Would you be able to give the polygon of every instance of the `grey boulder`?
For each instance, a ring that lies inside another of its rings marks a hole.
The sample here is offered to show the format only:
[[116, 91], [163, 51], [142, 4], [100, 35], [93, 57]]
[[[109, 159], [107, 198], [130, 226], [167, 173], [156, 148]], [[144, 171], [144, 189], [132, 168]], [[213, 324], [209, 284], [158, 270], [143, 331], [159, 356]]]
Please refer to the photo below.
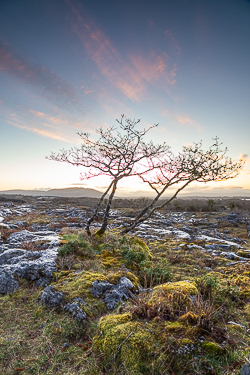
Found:
[[71, 303], [67, 303], [64, 307], [64, 311], [65, 310], [70, 313], [71, 316], [77, 320], [82, 322], [85, 321], [87, 316], [84, 310], [82, 310], [81, 304], [84, 304], [84, 301], [80, 298], [75, 298]]
[[41, 303], [47, 307], [50, 308], [56, 308], [60, 307], [63, 299], [63, 293], [56, 290], [55, 290], [53, 286], [49, 285], [42, 291], [38, 299], [40, 303]]
[[15, 290], [19, 288], [19, 285], [17, 281], [10, 272], [3, 270], [0, 269], [0, 294], [10, 294], [14, 292]]
[[116, 285], [112, 284], [107, 281], [102, 281], [96, 280], [92, 283], [92, 287], [90, 291], [93, 297], [98, 297], [103, 296], [103, 297], [108, 309], [111, 310], [115, 308], [119, 302], [121, 302], [124, 298], [126, 301], [129, 297], [132, 298], [133, 294], [129, 291], [134, 288], [133, 284], [129, 279], [125, 277], [121, 277], [118, 284]]
[[250, 375], [250, 366], [248, 364], [244, 364], [240, 372], [240, 375]]

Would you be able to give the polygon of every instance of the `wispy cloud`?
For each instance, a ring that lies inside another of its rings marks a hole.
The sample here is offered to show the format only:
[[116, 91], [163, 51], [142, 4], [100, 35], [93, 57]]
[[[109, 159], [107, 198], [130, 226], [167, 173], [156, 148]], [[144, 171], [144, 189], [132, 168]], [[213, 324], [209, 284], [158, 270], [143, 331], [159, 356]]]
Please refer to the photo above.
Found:
[[24, 120], [17, 117], [16, 113], [12, 113], [9, 119], [6, 120], [7, 123], [21, 129], [33, 132], [44, 137], [60, 140], [66, 142], [70, 142], [70, 140], [66, 138], [59, 134], [58, 134], [54, 131], [52, 131], [41, 129], [33, 125], [31, 125]]
[[169, 85], [173, 85], [176, 80], [176, 66], [169, 67], [167, 55], [162, 52], [156, 54], [152, 53], [149, 57], [141, 56], [122, 56], [102, 30], [96, 26], [94, 21], [89, 17], [86, 18], [86, 12], [84, 12], [80, 5], [69, 0], [65, 0], [71, 10], [72, 17], [71, 24], [73, 31], [77, 34], [90, 58], [94, 61], [100, 72], [109, 82], [127, 97], [133, 101], [139, 101], [143, 96], [147, 88], [149, 82], [152, 83], [161, 78]]
[[95, 63], [99, 69], [102, 75], [108, 78], [109, 82], [117, 88], [130, 99], [135, 101], [139, 99], [144, 88], [140, 78], [137, 74], [136, 70], [125, 64], [119, 53], [113, 46], [111, 42], [104, 33], [104, 32], [96, 27], [94, 21], [90, 19], [86, 20], [84, 17], [84, 12], [81, 12], [79, 6], [70, 1], [66, 0], [66, 2], [70, 7], [73, 17], [71, 23], [72, 28], [83, 44], [87, 53]]
[[189, 114], [185, 114], [183, 115], [178, 115], [176, 116], [176, 120], [181, 124], [189, 126], [194, 127], [199, 131], [201, 131], [201, 126], [198, 124], [187, 115]]
[[180, 54], [181, 52], [181, 48], [178, 43], [177, 40], [174, 35], [172, 31], [173, 30], [167, 29], [164, 34], [165, 34], [170, 41], [171, 41], [173, 48], [177, 54]]
[[[28, 109], [28, 112], [32, 114], [35, 118], [40, 119], [42, 120], [44, 125], [52, 126], [52, 124], [65, 125], [63, 126], [71, 125], [73, 124], [69, 124], [69, 122], [61, 117], [55, 117], [39, 111], [31, 109]], [[49, 124], [51, 125], [48, 125]]]
[[176, 82], [176, 66], [174, 66], [170, 70], [168, 65], [169, 65], [168, 61], [169, 59], [166, 53], [163, 52], [159, 54], [152, 53], [146, 60], [143, 56], [138, 55], [130, 57], [132, 63], [136, 69], [138, 74], [148, 82], [152, 83], [157, 81], [161, 81], [161, 85], [164, 84], [174, 85]]
[[246, 161], [244, 162], [249, 162], [250, 160], [250, 158], [248, 154], [242, 153], [239, 155], [239, 159], [242, 160]]
[[9, 108], [5, 105], [1, 104], [1, 115], [5, 122], [11, 125], [24, 130], [35, 133], [41, 136], [49, 138], [56, 139], [66, 142], [70, 143], [74, 142], [78, 143], [81, 141], [74, 131], [72, 135], [72, 128], [83, 131], [88, 131], [88, 124], [81, 123], [76, 121], [72, 118], [68, 117], [65, 113], [59, 113], [55, 109], [56, 115], [52, 115], [51, 113], [47, 113], [33, 109], [18, 105], [13, 108]]
[[30, 60], [17, 55], [10, 47], [7, 43], [0, 38], [0, 71], [18, 79], [26, 83], [33, 85], [47, 97], [51, 100], [59, 100], [64, 102], [62, 103], [72, 104], [77, 101], [75, 88], [72, 87], [69, 82], [42, 66], [35, 64]]

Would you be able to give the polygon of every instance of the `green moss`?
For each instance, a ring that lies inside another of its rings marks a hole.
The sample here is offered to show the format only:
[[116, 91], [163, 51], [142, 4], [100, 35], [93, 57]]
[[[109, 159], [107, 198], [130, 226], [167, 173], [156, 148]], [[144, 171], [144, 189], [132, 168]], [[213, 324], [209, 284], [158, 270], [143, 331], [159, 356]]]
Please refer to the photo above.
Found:
[[148, 247], [145, 242], [141, 239], [136, 237], [132, 237], [131, 240], [131, 245], [135, 246], [140, 248], [141, 251], [143, 249], [145, 253], [147, 253], [148, 256], [151, 260], [153, 257]]
[[120, 278], [125, 276], [126, 277], [133, 283], [135, 287], [134, 289], [138, 289], [139, 285], [139, 280], [132, 272], [119, 270], [120, 271], [114, 272], [112, 272], [108, 273], [107, 278], [107, 280], [111, 283], [116, 284], [119, 282]]
[[141, 322], [131, 321], [130, 314], [125, 314], [121, 315], [110, 315], [103, 318], [99, 322], [97, 334], [94, 338], [94, 348], [101, 352], [109, 360], [116, 362], [118, 365], [123, 364], [129, 372], [138, 371], [138, 374], [145, 372], [148, 368], [150, 357], [154, 352], [154, 344], [156, 341], [154, 332], [151, 324], [145, 325], [145, 322]]
[[244, 332], [244, 327], [243, 327], [239, 324], [227, 324], [227, 328], [229, 332], [233, 334], [234, 333], [240, 332]]
[[102, 263], [105, 268], [120, 268], [122, 265], [123, 264], [122, 259], [116, 251], [116, 253], [103, 249], [105, 250], [102, 250], [100, 257], [102, 259]]
[[98, 327], [97, 335], [100, 334], [103, 336], [103, 335], [107, 334], [108, 330], [120, 324], [127, 323], [125, 322], [131, 321], [131, 315], [130, 313], [126, 313], [124, 314], [115, 314], [107, 315], [106, 317], [102, 317], [99, 322]]
[[154, 293], [156, 293], [160, 291], [171, 293], [181, 293], [185, 295], [194, 295], [198, 294], [198, 290], [195, 284], [191, 282], [183, 281], [177, 281], [179, 282], [168, 283], [164, 283], [166, 284], [159, 285], [154, 288]]
[[249, 251], [239, 250], [237, 253], [237, 255], [242, 256], [240, 257], [250, 258], [250, 252]]
[[184, 325], [182, 324], [184, 323], [179, 322], [175, 321], [177, 322], [166, 322], [165, 325], [165, 331], [168, 333], [179, 333], [183, 332], [182, 333], [186, 331], [186, 329]]
[[108, 278], [100, 273], [84, 271], [78, 274], [72, 273], [60, 278], [60, 282], [53, 286], [56, 288], [56, 289], [64, 293], [66, 298], [67, 299], [71, 300], [76, 297], [91, 297], [90, 290], [92, 283], [96, 280], [104, 281]]
[[213, 342], [208, 341], [204, 341], [202, 344], [202, 348], [208, 353], [214, 355], [222, 355], [225, 351], [221, 346]]
[[100, 229], [99, 229], [94, 233], [94, 237], [98, 238], [101, 239], [99, 238], [104, 238], [105, 237], [105, 233], [102, 233]]
[[179, 339], [178, 342], [181, 348], [182, 347], [188, 345], [189, 345], [189, 346], [194, 344], [194, 341], [188, 338], [181, 338], [183, 339]]

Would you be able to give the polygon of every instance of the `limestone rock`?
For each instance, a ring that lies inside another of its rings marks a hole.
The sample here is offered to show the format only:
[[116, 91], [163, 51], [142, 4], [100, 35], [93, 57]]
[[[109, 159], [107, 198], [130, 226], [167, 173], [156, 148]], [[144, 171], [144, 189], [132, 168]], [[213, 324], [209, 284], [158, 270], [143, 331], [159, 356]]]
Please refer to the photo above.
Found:
[[240, 372], [240, 375], [250, 375], [250, 366], [248, 364], [244, 364]]
[[111, 310], [115, 308], [118, 303], [125, 299], [125, 300], [132, 296], [132, 293], [129, 291], [134, 288], [133, 284], [129, 279], [125, 277], [121, 277], [118, 284], [116, 285], [112, 284], [107, 281], [102, 281], [96, 280], [92, 283], [92, 287], [90, 291], [93, 297], [98, 297], [103, 296], [103, 297], [108, 309]]
[[[17, 282], [13, 277], [16, 276], [35, 282], [37, 286], [44, 286], [49, 284], [52, 279], [54, 273], [57, 269], [55, 261], [57, 257], [57, 250], [59, 242], [58, 236], [55, 232], [49, 231], [42, 231], [32, 232], [25, 230], [13, 233], [10, 235], [6, 244], [0, 244], [0, 273], [4, 270], [10, 275], [12, 275], [13, 280], [11, 284], [16, 286]], [[45, 243], [45, 249], [38, 251], [30, 251], [20, 248], [25, 241], [30, 242]], [[8, 294], [8, 290], [12, 292], [12, 287], [8, 288], [3, 288]]]
[[85, 312], [85, 311], [82, 310], [81, 304], [84, 304], [84, 301], [80, 298], [75, 298], [71, 303], [67, 303], [64, 307], [64, 311], [65, 310], [70, 313], [72, 317], [79, 321], [85, 321], [85, 320], [87, 316]]
[[10, 272], [4, 270], [0, 270], [0, 294], [10, 294], [14, 292], [15, 290], [19, 288], [19, 284]]
[[49, 285], [42, 291], [38, 299], [42, 304], [49, 308], [56, 308], [60, 307], [61, 304], [63, 299], [63, 293], [56, 290], [55, 290], [53, 286]]

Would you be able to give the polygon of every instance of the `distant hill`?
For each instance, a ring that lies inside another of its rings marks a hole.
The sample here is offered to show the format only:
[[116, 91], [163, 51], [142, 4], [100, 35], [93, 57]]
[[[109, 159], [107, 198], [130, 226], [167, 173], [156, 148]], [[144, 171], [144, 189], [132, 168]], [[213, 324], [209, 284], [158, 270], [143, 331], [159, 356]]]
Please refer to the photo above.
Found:
[[47, 196], [68, 197], [79, 197], [96, 198], [100, 198], [102, 194], [102, 193], [94, 189], [86, 188], [66, 188], [62, 189], [52, 189], [47, 191], [37, 190], [20, 190], [22, 189], [10, 190], [0, 191], [0, 194], [13, 195], [34, 196]]

